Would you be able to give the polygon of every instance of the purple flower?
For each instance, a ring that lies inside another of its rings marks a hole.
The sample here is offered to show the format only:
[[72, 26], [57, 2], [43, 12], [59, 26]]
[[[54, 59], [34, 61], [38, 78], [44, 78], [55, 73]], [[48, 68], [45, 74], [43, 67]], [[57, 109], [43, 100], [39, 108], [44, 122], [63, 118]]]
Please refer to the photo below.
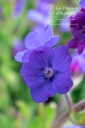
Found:
[[79, 55], [76, 53], [75, 52], [72, 56], [71, 69], [72, 71], [78, 73], [76, 72], [81, 72], [85, 73], [85, 51], [80, 55]]
[[43, 46], [37, 49], [32, 51], [29, 56], [29, 62], [23, 64], [22, 68], [21, 69], [21, 74], [25, 82], [30, 89], [31, 93], [31, 95], [34, 100], [35, 101], [39, 103], [41, 102], [45, 102], [48, 98], [54, 96], [54, 94], [58, 93], [60, 94], [64, 94], [68, 92], [72, 86], [73, 83], [72, 82], [70, 74], [70, 67], [71, 59], [68, 48], [64, 46], [61, 46], [57, 47], [54, 51], [52, 48], [45, 46]]
[[13, 51], [12, 49], [13, 53], [12, 51], [13, 55], [13, 56], [19, 52], [23, 51], [24, 49], [25, 51], [24, 41], [23, 40], [19, 38], [20, 39], [16, 39], [13, 43]]
[[68, 46], [68, 47], [73, 49], [74, 47], [74, 49], [77, 48], [78, 49], [78, 53], [81, 54], [83, 52], [85, 45], [85, 10], [82, 9], [82, 10], [78, 12], [70, 17], [70, 25], [71, 31], [74, 37], [73, 39], [69, 41]]
[[32, 9], [27, 12], [27, 16], [29, 20], [37, 23], [44, 26], [45, 28], [48, 24], [52, 24], [51, 23], [50, 10], [51, 8], [49, 4], [45, 2], [38, 1], [36, 7], [36, 9]]
[[59, 0], [40, 0], [39, 1], [48, 3], [51, 4], [49, 3], [54, 3], [58, 1]]
[[68, 17], [63, 18], [60, 22], [60, 27], [59, 25], [61, 32], [68, 32], [70, 29], [70, 21]]
[[31, 30], [34, 31], [39, 32], [37, 31], [42, 32], [45, 30], [45, 26], [41, 25], [35, 25], [34, 28], [33, 26]]
[[85, 128], [85, 126], [73, 125], [69, 126], [65, 126], [64, 128]]
[[17, 3], [16, 1], [15, 7], [12, 14], [13, 18], [16, 19], [20, 16], [26, 4], [26, 0], [17, 0]]
[[79, 5], [81, 8], [85, 9], [85, 0], [80, 0]]
[[59, 36], [54, 36], [53, 31], [51, 27], [51, 26], [48, 25], [43, 31], [35, 31], [28, 34], [25, 39], [25, 45], [26, 49], [23, 51], [16, 54], [15, 59], [17, 61], [24, 63], [24, 62], [28, 62], [29, 55], [32, 50], [44, 45], [45, 46], [53, 47], [59, 42], [60, 38]]
[[74, 55], [76, 56], [72, 56], [72, 62], [70, 68], [72, 71], [72, 73], [76, 73], [80, 72], [80, 67], [79, 63], [78, 58], [75, 58], [79, 56]]

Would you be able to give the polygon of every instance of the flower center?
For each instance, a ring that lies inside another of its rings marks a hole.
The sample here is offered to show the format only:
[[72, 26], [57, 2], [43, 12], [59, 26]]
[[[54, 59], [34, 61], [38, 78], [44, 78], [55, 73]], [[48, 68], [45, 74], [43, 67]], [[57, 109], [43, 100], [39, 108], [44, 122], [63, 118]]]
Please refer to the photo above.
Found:
[[45, 77], [48, 78], [49, 78], [53, 77], [54, 73], [54, 71], [50, 66], [49, 68], [45, 68], [44, 73]]

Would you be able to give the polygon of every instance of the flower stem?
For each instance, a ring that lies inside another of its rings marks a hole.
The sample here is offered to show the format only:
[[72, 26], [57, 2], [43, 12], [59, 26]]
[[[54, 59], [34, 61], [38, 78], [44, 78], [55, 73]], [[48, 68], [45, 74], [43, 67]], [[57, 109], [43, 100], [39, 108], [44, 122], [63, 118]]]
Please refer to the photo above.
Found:
[[70, 111], [71, 110], [73, 106], [73, 102], [71, 97], [69, 92], [68, 94], [67, 92], [67, 94], [65, 94], [65, 98], [67, 102], [69, 110]]

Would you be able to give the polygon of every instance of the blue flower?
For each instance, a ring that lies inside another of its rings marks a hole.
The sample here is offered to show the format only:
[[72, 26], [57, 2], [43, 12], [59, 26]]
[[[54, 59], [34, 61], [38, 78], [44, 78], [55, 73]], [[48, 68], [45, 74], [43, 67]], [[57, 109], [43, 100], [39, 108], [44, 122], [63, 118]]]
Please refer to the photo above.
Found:
[[79, 5], [81, 8], [85, 9], [85, 0], [80, 0]]
[[73, 125], [69, 126], [65, 126], [64, 128], [85, 128], [85, 126]]
[[26, 0], [17, 0], [17, 1], [14, 8], [12, 15], [14, 19], [17, 19], [21, 14], [26, 4]]
[[44, 45], [45, 46], [53, 47], [59, 42], [60, 38], [59, 36], [54, 36], [53, 31], [51, 27], [51, 26], [48, 25], [42, 32], [40, 31], [35, 31], [28, 34], [25, 39], [25, 45], [26, 49], [24, 51], [20, 52], [15, 55], [15, 59], [16, 61], [24, 63], [24, 62], [28, 62], [29, 58], [28, 60], [30, 52], [34, 49], [35, 49]]
[[29, 20], [37, 23], [38, 24], [43, 25], [43, 27], [46, 27], [46, 25], [51, 24], [50, 10], [50, 5], [48, 3], [39, 1], [38, 3], [37, 1], [36, 9], [31, 9], [27, 12], [27, 16]]
[[77, 73], [81, 72], [85, 73], [85, 51], [80, 55], [79, 56], [77, 52], [75, 52], [72, 56], [72, 58], [71, 69], [73, 73]]
[[14, 40], [13, 44], [13, 48], [12, 51], [14, 57], [18, 52], [19, 52], [23, 51], [25, 49], [24, 42], [22, 39], [18, 38], [19, 39]]
[[63, 94], [67, 93], [69, 91], [73, 84], [71, 78], [70, 74], [70, 70], [71, 56], [70, 56], [68, 48], [64, 46], [58, 46], [54, 51], [51, 47], [43, 46], [39, 48], [38, 48], [30, 53], [30, 56], [28, 53], [29, 58], [29, 62], [23, 64], [22, 68], [21, 69], [21, 74], [25, 82], [30, 89], [32, 98], [34, 99], [34, 101], [39, 103], [44, 102], [50, 97], [54, 96], [56, 93]]
[[70, 31], [70, 21], [68, 17], [64, 17], [60, 22], [60, 26], [59, 27], [61, 32], [66, 32]]
[[58, 1], [59, 0], [40, 0], [41, 2], [45, 2], [51, 4], [49, 3], [54, 3]]

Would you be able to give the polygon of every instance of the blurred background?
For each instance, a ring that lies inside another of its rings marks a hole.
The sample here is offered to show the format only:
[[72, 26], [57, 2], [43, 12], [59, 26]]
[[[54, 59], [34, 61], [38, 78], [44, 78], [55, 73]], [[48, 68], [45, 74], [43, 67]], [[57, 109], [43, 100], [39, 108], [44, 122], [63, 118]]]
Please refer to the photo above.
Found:
[[[49, 98], [49, 99], [46, 103], [38, 104], [34, 102], [30, 95], [30, 91], [28, 87], [27, 87], [20, 74], [20, 70], [22, 65], [18, 62], [15, 61], [14, 57], [17, 52], [21, 51], [25, 48], [24, 47], [23, 43], [26, 36], [30, 31], [34, 31], [38, 29], [42, 31], [43, 28], [48, 24], [50, 24], [53, 28], [55, 35], [60, 35], [61, 39], [58, 45], [63, 44], [65, 46], [72, 37], [72, 35], [69, 28], [69, 18], [70, 14], [74, 13], [75, 10], [71, 9], [67, 9], [67, 7], [78, 7], [78, 4], [79, 0], [58, 0], [54, 3], [48, 3], [45, 7], [47, 8], [42, 8], [42, 11], [39, 12], [38, 5], [36, 4], [38, 0], [0, 0], [0, 128], [51, 128], [53, 122], [58, 112], [58, 105], [62, 99], [63, 95], [56, 94], [53, 98]], [[74, 86], [71, 91], [71, 94], [73, 102], [76, 103], [83, 99], [85, 99], [85, 76], [84, 78], [85, 68], [83, 69], [82, 69], [79, 57], [76, 52], [74, 56], [74, 51], [71, 51], [73, 59], [73, 61], [71, 67], [72, 73], [72, 77], [74, 82]], [[49, 12], [45, 15], [44, 10], [50, 8], [50, 12]], [[66, 123], [71, 125], [71, 121], [68, 120]], [[83, 63], [85, 60], [85, 54], [83, 57]], [[61, 11], [60, 9], [61, 6]]]

